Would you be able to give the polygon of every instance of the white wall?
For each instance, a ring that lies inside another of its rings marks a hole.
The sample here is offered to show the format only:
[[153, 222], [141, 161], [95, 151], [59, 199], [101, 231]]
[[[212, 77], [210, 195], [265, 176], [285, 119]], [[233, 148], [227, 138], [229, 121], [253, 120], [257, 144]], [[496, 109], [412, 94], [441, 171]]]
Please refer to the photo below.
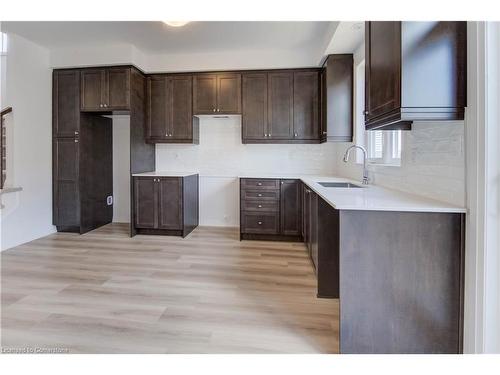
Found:
[[1, 209], [1, 249], [3, 250], [54, 232], [52, 224], [52, 180], [51, 119], [51, 73], [49, 51], [15, 35], [9, 35], [9, 47], [7, 59], [6, 73], [5, 86], [5, 96], [2, 100], [2, 106], [13, 106], [13, 113], [9, 118], [7, 125], [8, 168], [6, 186], [23, 187], [21, 192], [9, 193], [1, 196], [2, 203], [5, 207]]
[[130, 222], [130, 116], [112, 116], [113, 125], [113, 222]]
[[157, 171], [192, 171], [200, 173], [200, 225], [221, 226], [239, 226], [239, 186], [237, 176], [250, 173], [264, 174], [289, 173], [325, 175], [332, 175], [334, 171], [335, 146], [331, 143], [316, 145], [245, 145], [241, 143], [241, 120], [239, 116], [222, 119], [207, 117], [200, 118], [200, 145], [156, 145]]

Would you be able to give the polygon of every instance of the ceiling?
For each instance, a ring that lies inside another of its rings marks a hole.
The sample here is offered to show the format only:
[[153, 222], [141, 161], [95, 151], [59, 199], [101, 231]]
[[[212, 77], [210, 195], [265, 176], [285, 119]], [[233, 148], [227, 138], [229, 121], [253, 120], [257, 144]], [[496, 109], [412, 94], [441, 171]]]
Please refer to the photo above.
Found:
[[162, 22], [135, 22], [107, 21], [105, 22], [1, 22], [2, 30], [14, 33], [49, 49], [64, 48], [68, 47], [119, 44], [130, 44], [145, 53], [166, 54], [181, 54], [246, 50], [317, 51], [327, 46], [337, 26], [337, 22], [271, 22], [267, 21], [245, 22], [192, 22], [180, 28], [168, 26]]

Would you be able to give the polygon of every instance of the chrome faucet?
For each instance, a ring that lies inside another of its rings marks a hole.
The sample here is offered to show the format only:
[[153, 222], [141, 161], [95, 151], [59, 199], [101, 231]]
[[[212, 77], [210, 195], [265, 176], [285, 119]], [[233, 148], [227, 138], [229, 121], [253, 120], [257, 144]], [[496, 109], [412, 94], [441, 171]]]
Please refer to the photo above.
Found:
[[367, 153], [364, 147], [357, 145], [353, 145], [348, 148], [347, 149], [343, 157], [343, 161], [347, 163], [349, 159], [349, 155], [351, 150], [356, 148], [360, 149], [363, 153], [363, 178], [362, 183], [366, 186], [369, 182], [368, 173], [366, 165], [367, 157]]

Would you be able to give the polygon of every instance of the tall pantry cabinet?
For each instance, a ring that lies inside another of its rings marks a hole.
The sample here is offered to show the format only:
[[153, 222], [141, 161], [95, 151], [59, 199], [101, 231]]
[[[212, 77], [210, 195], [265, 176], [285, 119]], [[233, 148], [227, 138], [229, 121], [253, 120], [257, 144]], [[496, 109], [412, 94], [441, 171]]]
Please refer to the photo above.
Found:
[[77, 69], [70, 70], [55, 70], [53, 74], [53, 223], [59, 231], [83, 233], [87, 232], [112, 221], [113, 210], [111, 197], [113, 193], [112, 166], [112, 119], [88, 113], [80, 112], [80, 79], [81, 71]]

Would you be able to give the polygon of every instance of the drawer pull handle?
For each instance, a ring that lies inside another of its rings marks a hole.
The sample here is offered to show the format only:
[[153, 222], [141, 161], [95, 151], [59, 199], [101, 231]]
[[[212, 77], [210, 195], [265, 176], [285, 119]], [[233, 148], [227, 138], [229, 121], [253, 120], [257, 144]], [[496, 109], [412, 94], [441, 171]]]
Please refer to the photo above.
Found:
[[262, 205], [258, 205], [258, 208], [262, 208]]
[[262, 197], [262, 194], [258, 194], [259, 197]]
[[259, 220], [258, 225], [262, 225], [262, 221], [260, 221]]
[[259, 186], [262, 186], [262, 183], [260, 182], [256, 184]]

